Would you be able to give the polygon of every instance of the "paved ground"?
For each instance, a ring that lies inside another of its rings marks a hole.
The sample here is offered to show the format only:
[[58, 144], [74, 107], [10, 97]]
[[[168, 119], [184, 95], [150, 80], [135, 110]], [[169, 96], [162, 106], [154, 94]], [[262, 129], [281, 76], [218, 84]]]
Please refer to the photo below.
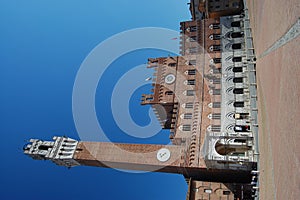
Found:
[[299, 199], [300, 193], [300, 143], [300, 131], [300, 36], [294, 39], [266, 55], [262, 56], [264, 52], [283, 36], [297, 21], [300, 16], [300, 0], [289, 0], [285, 1], [279, 0], [247, 0], [248, 4], [256, 54], [258, 58], [257, 63], [258, 94], [259, 106], [259, 120], [260, 158], [260, 168], [261, 172], [260, 179], [260, 199], [267, 200], [290, 200]]

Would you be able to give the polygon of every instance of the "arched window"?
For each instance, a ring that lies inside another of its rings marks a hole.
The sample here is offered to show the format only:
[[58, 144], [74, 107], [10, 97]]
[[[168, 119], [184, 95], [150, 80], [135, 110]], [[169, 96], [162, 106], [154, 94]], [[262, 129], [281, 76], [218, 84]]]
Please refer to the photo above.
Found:
[[235, 72], [243, 72], [243, 68], [241, 67], [233, 67], [232, 71]]
[[231, 22], [231, 27], [240, 27], [241, 26], [241, 22], [239, 21], [233, 21], [235, 22]]
[[241, 62], [242, 61], [242, 57], [233, 57], [232, 60], [234, 62]]
[[243, 94], [244, 93], [243, 88], [234, 88], [233, 91], [234, 94]]
[[233, 106], [234, 104], [234, 107], [244, 107], [244, 102], [234, 102]]
[[241, 43], [234, 43], [236, 44], [232, 44], [232, 49], [235, 50], [243, 48], [242, 47]]
[[217, 142], [215, 146], [215, 150], [216, 150], [218, 154], [225, 156], [245, 156], [245, 152], [248, 151], [249, 148], [246, 146], [235, 146], [227, 144], [225, 143], [228, 141], [219, 142], [221, 141]]
[[230, 32], [230, 37], [233, 38], [240, 38], [244, 36], [244, 33], [242, 32], [232, 32], [231, 34]]
[[243, 83], [243, 77], [235, 77], [234, 79], [233, 77], [233, 82], [236, 83]]

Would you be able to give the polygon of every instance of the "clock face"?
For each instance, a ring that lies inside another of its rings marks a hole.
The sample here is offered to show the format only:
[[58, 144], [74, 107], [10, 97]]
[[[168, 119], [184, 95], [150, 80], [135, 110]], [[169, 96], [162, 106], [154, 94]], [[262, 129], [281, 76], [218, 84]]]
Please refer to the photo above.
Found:
[[171, 74], [168, 74], [165, 78], [165, 83], [170, 84], [172, 84], [175, 80], [175, 75]]
[[170, 151], [166, 148], [164, 148], [160, 149], [157, 153], [157, 159], [161, 162], [166, 162], [168, 159], [169, 161], [169, 159], [171, 155]]

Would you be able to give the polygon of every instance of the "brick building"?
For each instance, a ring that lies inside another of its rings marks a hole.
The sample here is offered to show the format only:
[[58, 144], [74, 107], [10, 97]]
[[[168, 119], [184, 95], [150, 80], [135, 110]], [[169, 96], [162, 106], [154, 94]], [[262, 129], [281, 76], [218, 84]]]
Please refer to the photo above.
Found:
[[[65, 137], [53, 137], [54, 141], [29, 140], [32, 142], [24, 148], [24, 153], [35, 159], [49, 159], [59, 165], [70, 167], [80, 165], [119, 168], [123, 169], [179, 173], [185, 177], [189, 185], [187, 199], [235, 199], [240, 198], [251, 199], [251, 170], [256, 169], [256, 141], [254, 135], [257, 134], [255, 66], [253, 49], [248, 48], [248, 39], [247, 20], [241, 15], [222, 16], [229, 13], [236, 14], [243, 7], [239, 0], [229, 1], [230, 6], [223, 5], [217, 9], [218, 1], [197, 2], [197, 7], [202, 16], [194, 17], [196, 2], [191, 0], [191, 11], [194, 21], [180, 22], [181, 37], [180, 56], [153, 58], [148, 58], [148, 68], [156, 69], [153, 78], [152, 89], [149, 93], [142, 96], [142, 105], [151, 105], [163, 129], [170, 129], [170, 139], [173, 145], [156, 145], [89, 142], [79, 142]], [[238, 11], [234, 9], [235, 1], [239, 3]], [[201, 6], [205, 6], [205, 12], [203, 11]], [[199, 19], [206, 15], [207, 19]], [[252, 51], [251, 57], [247, 51]]]

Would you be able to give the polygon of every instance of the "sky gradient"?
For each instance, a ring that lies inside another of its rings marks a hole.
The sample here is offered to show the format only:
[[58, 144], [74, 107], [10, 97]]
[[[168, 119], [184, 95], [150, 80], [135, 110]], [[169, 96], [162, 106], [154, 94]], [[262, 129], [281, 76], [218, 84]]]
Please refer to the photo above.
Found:
[[[187, 187], [183, 177], [179, 175], [156, 173], [127, 173], [115, 170], [91, 167], [76, 167], [69, 169], [57, 166], [49, 161], [36, 161], [22, 154], [22, 148], [28, 139], [33, 138], [49, 140], [54, 136], [65, 135], [75, 139], [80, 139], [75, 128], [72, 112], [72, 93], [74, 81], [81, 64], [90, 51], [107, 38], [120, 32], [134, 28], [147, 27], [162, 27], [179, 31], [179, 22], [191, 19], [186, 1], [157, 0], [147, 1], [140, 1], [134, 0], [117, 2], [113, 1], [46, 0], [42, 1], [34, 0], [21, 1], [17, 0], [1, 0], [0, 5], [0, 23], [1, 27], [0, 48], [0, 78], [1, 98], [0, 111], [2, 143], [0, 149], [1, 162], [0, 169], [1, 177], [0, 198], [13, 200], [22, 199], [97, 199], [117, 199], [146, 200], [169, 199], [175, 200], [184, 199]], [[129, 53], [116, 60], [108, 70], [98, 86], [96, 96], [96, 107], [98, 119], [111, 141], [122, 142], [168, 144], [168, 133], [164, 132], [147, 139], [137, 139], [124, 134], [117, 126], [109, 109], [110, 98], [115, 81], [124, 73], [137, 65], [146, 63], [148, 57], [154, 57], [167, 56], [168, 52], [148, 49]], [[148, 112], [149, 107], [139, 105], [140, 95], [149, 92], [150, 85], [139, 88], [130, 99], [130, 109], [132, 117], [137, 123], [142, 125], [149, 123]]]

